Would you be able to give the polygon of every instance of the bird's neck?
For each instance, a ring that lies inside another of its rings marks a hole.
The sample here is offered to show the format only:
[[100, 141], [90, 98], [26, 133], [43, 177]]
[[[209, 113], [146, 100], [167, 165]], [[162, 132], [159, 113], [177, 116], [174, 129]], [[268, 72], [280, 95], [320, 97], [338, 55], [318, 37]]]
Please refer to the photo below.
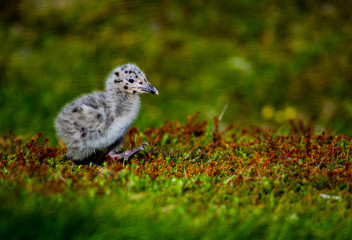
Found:
[[108, 91], [107, 94], [108, 94], [110, 99], [114, 102], [118, 104], [132, 104], [136, 103], [138, 104], [140, 100], [138, 94], [134, 94], [121, 91], [117, 92]]
[[137, 94], [131, 94], [124, 92], [117, 92], [119, 93], [109, 94], [109, 102], [111, 103], [111, 107], [112, 111], [117, 115], [115, 116], [124, 116], [131, 119], [131, 123], [137, 116], [140, 108], [140, 102], [139, 95]]

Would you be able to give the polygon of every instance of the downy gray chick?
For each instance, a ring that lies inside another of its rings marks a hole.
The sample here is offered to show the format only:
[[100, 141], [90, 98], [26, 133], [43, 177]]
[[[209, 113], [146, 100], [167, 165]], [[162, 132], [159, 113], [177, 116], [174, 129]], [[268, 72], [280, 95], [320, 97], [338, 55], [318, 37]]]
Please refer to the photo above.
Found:
[[66, 105], [56, 118], [55, 125], [58, 137], [64, 142], [67, 148], [67, 156], [71, 159], [72, 163], [79, 164], [84, 164], [85, 159], [92, 155], [96, 150], [106, 148], [110, 150], [109, 155], [112, 158], [122, 158], [127, 159], [135, 153], [143, 149], [147, 143], [142, 144], [140, 147], [118, 154], [116, 153], [120, 148], [123, 142], [125, 134], [137, 116], [139, 111], [140, 105], [139, 93], [148, 92], [157, 95], [159, 94], [156, 88], [151, 85], [147, 80], [144, 73], [134, 64], [125, 64], [114, 69], [107, 78], [105, 91], [95, 92], [83, 96]]

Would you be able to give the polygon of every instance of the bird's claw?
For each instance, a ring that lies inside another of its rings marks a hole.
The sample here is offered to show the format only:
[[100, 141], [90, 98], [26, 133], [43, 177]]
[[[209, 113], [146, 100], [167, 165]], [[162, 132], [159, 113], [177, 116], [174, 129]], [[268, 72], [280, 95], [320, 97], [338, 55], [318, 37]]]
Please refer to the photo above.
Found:
[[111, 151], [107, 154], [113, 159], [116, 159], [114, 158], [128, 160], [131, 156], [138, 152], [145, 149], [144, 148], [144, 147], [149, 145], [148, 143], [144, 143], [139, 146], [139, 147], [125, 151], [125, 152], [117, 154], [115, 151]]
[[144, 144], [143, 142], [139, 148], [142, 150], [144, 150], [145, 145], [146, 146], [149, 146], [149, 143], [145, 142]]

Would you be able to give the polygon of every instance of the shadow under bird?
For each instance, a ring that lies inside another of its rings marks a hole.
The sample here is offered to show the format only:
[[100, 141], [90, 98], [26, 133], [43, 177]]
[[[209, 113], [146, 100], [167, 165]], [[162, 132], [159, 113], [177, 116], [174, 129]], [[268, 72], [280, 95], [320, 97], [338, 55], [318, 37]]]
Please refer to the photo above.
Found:
[[105, 91], [94, 92], [80, 97], [72, 102], [67, 104], [58, 115], [55, 121], [55, 127], [59, 138], [65, 143], [67, 150], [67, 155], [71, 160], [73, 164], [90, 164], [85, 160], [100, 149], [109, 149], [108, 155], [112, 158], [127, 159], [137, 152], [143, 149], [149, 143], [144, 143], [140, 146], [122, 153], [117, 153], [123, 142], [125, 134], [137, 116], [140, 108], [140, 101], [139, 94], [145, 92], [159, 95], [157, 89], [148, 82], [144, 73], [135, 64], [126, 64], [117, 67], [110, 73], [106, 80], [106, 86]]

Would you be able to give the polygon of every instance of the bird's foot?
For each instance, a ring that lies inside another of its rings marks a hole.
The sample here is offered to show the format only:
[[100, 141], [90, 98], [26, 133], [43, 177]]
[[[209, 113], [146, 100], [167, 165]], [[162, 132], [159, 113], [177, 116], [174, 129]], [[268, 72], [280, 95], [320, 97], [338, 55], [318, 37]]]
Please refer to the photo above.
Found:
[[109, 158], [115, 159], [113, 158], [128, 160], [131, 156], [140, 151], [144, 149], [145, 146], [150, 145], [147, 143], [143, 143], [142, 145], [136, 148], [128, 150], [122, 153], [117, 154], [116, 152], [112, 150], [107, 154], [111, 157]]

